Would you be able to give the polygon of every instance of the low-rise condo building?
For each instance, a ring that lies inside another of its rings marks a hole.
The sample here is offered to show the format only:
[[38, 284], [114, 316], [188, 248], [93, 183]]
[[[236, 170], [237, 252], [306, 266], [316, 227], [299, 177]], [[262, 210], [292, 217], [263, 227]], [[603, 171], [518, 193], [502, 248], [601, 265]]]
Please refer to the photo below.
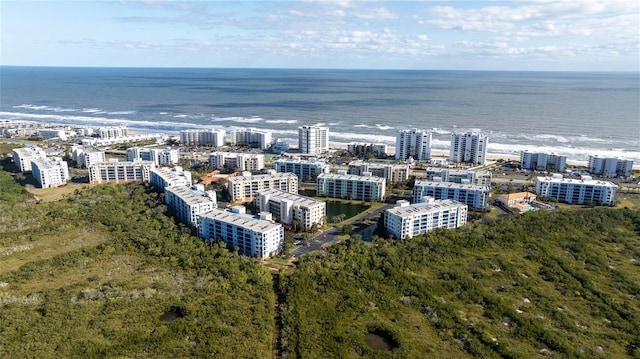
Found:
[[209, 166], [214, 169], [225, 169], [241, 171], [258, 171], [264, 169], [264, 155], [262, 154], [243, 153], [225, 152], [215, 152], [209, 155]]
[[102, 183], [116, 183], [136, 181], [149, 182], [150, 176], [150, 171], [155, 168], [155, 164], [151, 161], [141, 161], [125, 162], [112, 161], [108, 162], [98, 163], [89, 167], [89, 181], [91, 184]]
[[192, 187], [180, 186], [167, 187], [164, 189], [165, 193], [165, 201], [168, 207], [174, 212], [176, 216], [181, 222], [194, 227], [198, 227], [198, 216], [217, 208], [217, 199], [215, 191], [204, 191], [204, 186], [201, 185]]
[[525, 191], [525, 192], [512, 193], [506, 194], [502, 194], [497, 197], [497, 201], [503, 205], [507, 207], [512, 207], [520, 209], [520, 208], [533, 202], [536, 200], [536, 195], [533, 193]]
[[76, 145], [72, 147], [72, 159], [78, 164], [83, 167], [87, 168], [94, 164], [98, 163], [102, 163], [106, 161], [105, 156], [105, 152], [97, 147], [90, 145]]
[[547, 171], [564, 172], [566, 167], [566, 156], [544, 153], [531, 153], [527, 151], [523, 151], [520, 155], [520, 168], [522, 169], [538, 171]]
[[165, 166], [171, 166], [177, 164], [179, 160], [179, 153], [177, 149], [162, 149], [139, 147], [131, 147], [126, 150], [126, 160], [129, 161], [141, 160], [146, 161], [153, 161], [156, 165]]
[[411, 204], [407, 201], [403, 200], [397, 202], [397, 206], [385, 211], [385, 228], [387, 233], [398, 239], [411, 238], [439, 228], [457, 228], [467, 223], [467, 205], [453, 200], [436, 200], [429, 197], [418, 203]]
[[411, 173], [410, 165], [406, 164], [391, 164], [371, 162], [356, 160], [349, 163], [348, 174], [362, 176], [367, 176], [369, 175], [386, 179], [388, 183], [394, 184], [408, 181]]
[[287, 192], [298, 194], [298, 177], [292, 173], [277, 173], [271, 170], [268, 174], [254, 175], [248, 174], [241, 176], [230, 177], [227, 182], [228, 186], [228, 191], [232, 201], [252, 201], [257, 195], [258, 191], [269, 189], [278, 189]]
[[560, 174], [554, 174], [551, 176], [541, 177], [537, 177], [536, 188], [536, 194], [540, 197], [550, 197], [555, 199], [560, 202], [571, 204], [589, 204], [614, 206], [618, 187], [613, 183], [606, 181], [594, 180], [589, 176], [584, 176], [580, 179], [573, 179], [565, 178]]
[[266, 190], [258, 191], [258, 195], [256, 198], [256, 204], [259, 211], [271, 213], [279, 222], [291, 225], [294, 220], [300, 223], [305, 229], [324, 224], [324, 219], [326, 215], [326, 203], [304, 196], [275, 189], [270, 189]]
[[70, 177], [69, 175], [68, 164], [60, 158], [33, 158], [31, 161], [32, 172], [33, 176], [39, 184], [41, 188], [51, 188], [60, 186], [66, 184]]
[[365, 157], [369, 155], [378, 156], [387, 156], [387, 144], [362, 143], [349, 143], [347, 147], [347, 151], [352, 155], [360, 157]]
[[322, 173], [330, 173], [330, 166], [328, 163], [319, 161], [313, 161], [297, 159], [279, 159], [273, 163], [273, 169], [278, 172], [283, 173], [294, 173], [298, 178], [303, 180], [307, 179], [311, 179]]
[[58, 138], [64, 141], [66, 141], [68, 138], [66, 131], [64, 129], [52, 128], [42, 128], [37, 130], [37, 134], [42, 137], [48, 139]]
[[489, 209], [489, 200], [490, 186], [481, 186], [477, 185], [448, 182], [421, 180], [417, 180], [414, 186], [413, 203], [419, 203], [426, 197], [432, 197], [438, 200], [451, 199], [466, 204], [470, 209], [485, 211]]
[[381, 202], [384, 201], [386, 186], [386, 179], [378, 177], [349, 175], [345, 173], [324, 173], [317, 176], [317, 196], [325, 196], [335, 198], [344, 198], [367, 201], [373, 200]]
[[472, 184], [480, 186], [491, 186], [492, 174], [490, 171], [482, 170], [477, 171], [475, 170], [469, 170], [453, 169], [433, 167], [428, 167], [425, 172], [425, 179], [429, 181], [458, 183], [463, 184]]
[[270, 214], [262, 214], [256, 217], [246, 214], [246, 209], [240, 205], [227, 210], [214, 209], [199, 216], [198, 221], [198, 232], [200, 237], [207, 241], [215, 241], [220, 239], [224, 241], [228, 247], [237, 248], [240, 254], [255, 257], [266, 258], [276, 254], [281, 250], [284, 239], [284, 230], [282, 225], [270, 220]]
[[39, 158], [46, 159], [46, 152], [41, 148], [37, 146], [28, 146], [26, 147], [16, 148], [12, 150], [12, 154], [13, 160], [15, 164], [21, 172], [28, 172], [32, 171], [31, 164], [31, 160]]
[[192, 187], [192, 177], [190, 171], [186, 171], [181, 167], [177, 166], [172, 168], [162, 167], [164, 168], [155, 168], [150, 170], [150, 183], [163, 192], [166, 187], [182, 186]]
[[128, 137], [128, 131], [127, 127], [123, 126], [106, 126], [100, 128], [96, 131], [99, 137], [104, 139]]

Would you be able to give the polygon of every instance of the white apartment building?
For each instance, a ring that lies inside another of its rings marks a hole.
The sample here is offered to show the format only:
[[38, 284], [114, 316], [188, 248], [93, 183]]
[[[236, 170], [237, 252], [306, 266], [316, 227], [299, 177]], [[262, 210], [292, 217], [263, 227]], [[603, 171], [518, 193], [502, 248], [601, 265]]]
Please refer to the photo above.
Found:
[[64, 141], [68, 139], [67, 134], [65, 130], [64, 129], [48, 128], [37, 129], [37, 134], [42, 137], [45, 138], [50, 139], [55, 138], [59, 138]]
[[380, 202], [384, 201], [386, 186], [386, 179], [380, 177], [348, 175], [345, 173], [330, 173], [317, 175], [317, 196], [325, 196], [335, 198], [347, 198], [366, 201], [374, 200]]
[[148, 182], [150, 178], [150, 171], [155, 168], [155, 164], [151, 161], [142, 161], [124, 162], [112, 161], [110, 162], [106, 162], [94, 164], [89, 167], [89, 181], [91, 184], [102, 183], [115, 183], [137, 181]]
[[457, 163], [470, 163], [483, 165], [486, 161], [486, 155], [489, 138], [485, 135], [473, 132], [469, 132], [465, 133], [452, 133], [451, 136], [449, 161]]
[[116, 138], [127, 137], [128, 135], [128, 131], [126, 127], [122, 126], [106, 126], [108, 127], [104, 127], [98, 128], [97, 133], [100, 138], [110, 139], [111, 138]]
[[360, 157], [364, 157], [370, 154], [377, 156], [386, 156], [387, 152], [387, 144], [359, 143], [349, 143], [347, 147], [347, 152], [353, 155]]
[[268, 149], [271, 145], [273, 143], [272, 132], [268, 130], [265, 130], [249, 128], [250, 129], [241, 129], [233, 130], [230, 135], [230, 141], [232, 145], [247, 146], [256, 147], [262, 149]]
[[467, 205], [453, 200], [436, 200], [433, 198], [429, 197], [419, 203], [411, 204], [407, 201], [403, 200], [397, 202], [397, 206], [385, 211], [385, 228], [389, 234], [398, 239], [411, 238], [439, 228], [458, 228], [467, 223]]
[[291, 225], [294, 220], [299, 222], [305, 229], [324, 224], [324, 219], [326, 215], [326, 203], [304, 196], [275, 189], [268, 189], [257, 192], [256, 204], [259, 211], [271, 213], [279, 222]]
[[39, 184], [41, 188], [51, 188], [60, 186], [66, 184], [70, 177], [67, 162], [62, 160], [61, 158], [33, 158], [31, 161], [32, 174], [33, 176]]
[[426, 161], [431, 159], [431, 147], [432, 133], [428, 131], [422, 131], [414, 128], [410, 130], [398, 130], [396, 137], [396, 144], [395, 159], [405, 160], [411, 157], [415, 160], [420, 161]]
[[94, 146], [89, 145], [85, 146], [81, 145], [72, 146], [72, 151], [71, 155], [73, 160], [80, 165], [87, 168], [92, 165], [96, 163], [101, 163], [106, 161], [105, 156], [105, 152]]
[[450, 199], [465, 204], [472, 209], [486, 211], [489, 207], [489, 202], [490, 186], [482, 186], [471, 184], [422, 180], [416, 180], [413, 193], [413, 203], [420, 203], [426, 197], [432, 197], [438, 200]]
[[390, 164], [370, 162], [356, 160], [349, 163], [348, 174], [362, 176], [372, 176], [385, 178], [387, 182], [393, 184], [408, 181], [411, 171], [409, 164]]
[[34, 159], [40, 158], [45, 159], [46, 157], [46, 152], [41, 148], [37, 146], [27, 146], [13, 149], [12, 154], [13, 160], [15, 164], [21, 172], [28, 172], [32, 171], [31, 162]]
[[294, 193], [298, 193], [298, 177], [292, 173], [277, 173], [271, 170], [268, 174], [252, 175], [249, 174], [241, 176], [230, 177], [227, 183], [231, 201], [252, 201], [257, 195], [258, 191], [269, 189], [278, 189], [287, 192]]
[[319, 174], [324, 173], [330, 173], [330, 165], [326, 162], [295, 159], [279, 159], [272, 164], [273, 169], [278, 172], [285, 173], [293, 173], [301, 179], [308, 179], [313, 178]]
[[527, 151], [522, 151], [520, 155], [520, 168], [522, 169], [540, 171], [549, 171], [564, 172], [566, 167], [566, 156], [544, 153], [531, 153]]
[[126, 150], [126, 160], [129, 161], [141, 160], [146, 161], [153, 161], [157, 165], [167, 166], [171, 166], [177, 164], [179, 160], [179, 151], [176, 149], [160, 149], [140, 147], [131, 147]]
[[491, 171], [483, 170], [475, 171], [477, 170], [469, 170], [453, 169], [433, 167], [428, 167], [425, 172], [425, 179], [429, 181], [442, 182], [450, 182], [464, 184], [471, 184], [481, 186], [490, 186], [492, 181], [492, 175]]
[[107, 146], [124, 143], [155, 140], [158, 143], [162, 141], [163, 134], [137, 134], [123, 137], [99, 138], [85, 138], [81, 140], [81, 145]]
[[243, 206], [237, 206], [228, 210], [214, 209], [206, 213], [199, 216], [198, 223], [198, 232], [200, 237], [207, 241], [215, 241], [221, 238], [229, 247], [237, 248], [240, 254], [255, 257], [266, 258], [276, 254], [282, 249], [284, 238], [284, 230], [281, 224], [279, 224], [269, 219], [270, 216], [262, 215], [257, 218], [247, 214]]
[[192, 129], [190, 130], [186, 130], [180, 131], [180, 143], [184, 146], [204, 146], [219, 147], [225, 144], [224, 138], [226, 133], [225, 130], [219, 130], [215, 129], [205, 130]]
[[177, 166], [172, 168], [162, 167], [164, 168], [155, 168], [150, 170], [149, 175], [150, 183], [160, 190], [163, 190], [168, 187], [181, 186], [192, 187], [192, 177], [190, 171], [184, 171], [182, 167]]
[[298, 128], [299, 134], [299, 139], [298, 143], [299, 151], [304, 154], [319, 155], [329, 151], [329, 130], [327, 127], [309, 126], [302, 126]]
[[172, 209], [177, 217], [181, 222], [194, 227], [198, 227], [198, 216], [217, 208], [217, 199], [215, 191], [204, 191], [204, 186], [196, 186], [192, 187], [177, 185], [178, 186], [165, 187], [165, 201], [168, 207]]
[[606, 181], [593, 180], [590, 176], [584, 176], [580, 179], [569, 179], [565, 178], [560, 174], [554, 174], [551, 176], [541, 177], [537, 177], [536, 188], [536, 195], [541, 196], [554, 198], [558, 201], [570, 204], [585, 204], [590, 203], [598, 205], [603, 205], [614, 206], [618, 187], [613, 183]]
[[589, 156], [588, 165], [588, 170], [591, 174], [609, 177], [630, 177], [632, 172], [633, 164], [633, 160], [624, 160], [616, 158], [604, 158], [597, 156]]
[[209, 159], [209, 166], [214, 169], [234, 169], [240, 171], [258, 171], [264, 169], [264, 155], [262, 154], [243, 153], [225, 152], [215, 152], [210, 154]]

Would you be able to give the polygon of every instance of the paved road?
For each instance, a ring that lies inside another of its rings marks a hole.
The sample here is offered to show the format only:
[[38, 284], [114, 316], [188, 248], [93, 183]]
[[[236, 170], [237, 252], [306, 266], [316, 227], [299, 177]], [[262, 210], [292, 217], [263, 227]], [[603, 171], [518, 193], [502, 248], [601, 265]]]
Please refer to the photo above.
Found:
[[[291, 254], [295, 257], [303, 256], [317, 250], [321, 250], [322, 246], [330, 245], [339, 242], [338, 235], [341, 235], [341, 228], [331, 227], [312, 239], [307, 241], [302, 241], [303, 244], [291, 251]], [[385, 210], [393, 206], [392, 204], [387, 204], [358, 220], [352, 223], [354, 226], [364, 221], [379, 215]]]
[[291, 251], [291, 254], [295, 257], [297, 257], [308, 254], [313, 251], [320, 250], [323, 245], [328, 245], [333, 244], [338, 242], [339, 240], [337, 236], [341, 234], [341, 230], [335, 227], [331, 227], [312, 239], [307, 241], [303, 241], [303, 244]]

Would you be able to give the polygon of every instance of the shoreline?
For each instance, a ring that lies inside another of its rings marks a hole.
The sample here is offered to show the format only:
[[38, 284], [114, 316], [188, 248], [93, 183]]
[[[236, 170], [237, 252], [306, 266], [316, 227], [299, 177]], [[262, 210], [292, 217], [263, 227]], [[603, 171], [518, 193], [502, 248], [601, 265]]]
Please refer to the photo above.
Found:
[[[594, 149], [591, 151], [582, 153], [581, 159], [576, 159], [569, 156], [569, 154], [562, 154], [567, 157], [566, 163], [571, 166], [582, 167], [588, 166], [588, 162], [584, 157], [591, 153], [602, 157], [621, 158], [634, 160], [633, 170], [640, 170], [640, 161], [637, 161], [634, 157], [602, 155], [600, 149]], [[129, 127], [124, 125], [127, 129], [128, 134], [133, 136], [138, 135], [148, 135], [152, 134], [164, 137], [179, 138], [179, 131], [177, 132], [147, 128]], [[491, 148], [488, 148], [487, 157], [487, 161], [496, 161], [500, 160], [513, 161], [519, 161], [520, 157], [519, 153], [504, 153], [501, 148], [499, 152], [491, 152]], [[44, 122], [28, 120], [19, 120], [7, 119], [7, 121], [27, 122], [69, 127], [67, 126], [86, 127], [95, 129], [100, 126], [84, 125], [71, 125], [67, 123]], [[449, 151], [440, 147], [440, 148], [430, 150], [433, 158], [448, 158]], [[348, 142], [339, 141], [329, 141], [329, 147], [333, 149], [347, 149]], [[395, 155], [395, 148], [393, 144], [376, 141], [370, 143], [381, 143], [387, 145], [387, 154], [391, 156]], [[279, 138], [295, 147], [297, 143], [294, 138], [289, 137]], [[558, 153], [555, 151], [547, 152], [540, 148], [541, 153]], [[369, 142], [364, 139], [352, 142]], [[278, 131], [271, 129], [272, 133]], [[502, 148], [505, 145], [501, 144]], [[252, 128], [254, 126], [247, 126]]]
[[[520, 161], [520, 156], [516, 155], [493, 153], [487, 152], [487, 161], [493, 161], [493, 162], [501, 160], [504, 161]], [[448, 151], [440, 150], [431, 150], [432, 158], [441, 158], [448, 159], [449, 155]], [[581, 167], [585, 167], [589, 165], [586, 161], [572, 160], [567, 159], [566, 164], [572, 166]], [[337, 145], [333, 144], [328, 148], [335, 150], [346, 150], [348, 146], [341, 145]], [[388, 146], [387, 151], [387, 155], [391, 156], [395, 155], [395, 150], [392, 146]], [[633, 170], [640, 170], [640, 165], [633, 164]]]

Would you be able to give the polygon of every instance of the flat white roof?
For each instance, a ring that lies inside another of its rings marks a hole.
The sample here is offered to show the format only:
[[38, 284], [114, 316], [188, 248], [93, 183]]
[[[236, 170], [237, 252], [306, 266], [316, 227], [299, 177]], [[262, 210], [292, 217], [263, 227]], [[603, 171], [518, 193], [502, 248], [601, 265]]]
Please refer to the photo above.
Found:
[[263, 194], [268, 194], [270, 197], [270, 199], [279, 200], [286, 200], [291, 201], [297, 204], [307, 207], [323, 203], [325, 202], [311, 198], [288, 192], [286, 192], [276, 189], [265, 189], [257, 192], [258, 195]]
[[347, 175], [332, 173], [319, 174], [317, 178], [323, 178], [341, 180], [357, 181], [364, 182], [375, 182], [379, 184], [386, 182], [385, 178], [370, 176]]
[[424, 180], [416, 180], [415, 186], [419, 186], [434, 187], [441, 188], [445, 187], [450, 188], [455, 188], [475, 190], [489, 190], [489, 186], [484, 186], [469, 184], [458, 183], [452, 182], [444, 182]]
[[279, 159], [274, 162], [275, 163], [293, 163], [298, 164], [321, 165], [328, 165], [328, 163], [327, 162], [319, 161], [314, 161], [299, 159]]
[[399, 206], [386, 210], [390, 213], [397, 215], [401, 217], [407, 217], [412, 215], [419, 214], [428, 213], [432, 211], [439, 211], [443, 209], [448, 209], [466, 207], [468, 206], [464, 204], [453, 200], [445, 199], [447, 200], [436, 200], [430, 203], [429, 202], [412, 204], [408, 206]]
[[265, 232], [281, 226], [280, 224], [270, 221], [257, 218], [251, 215], [235, 213], [217, 208], [201, 215], [201, 217], [209, 218], [228, 223], [258, 232]]
[[231, 177], [227, 180], [230, 182], [244, 181], [253, 180], [266, 180], [270, 179], [289, 178], [293, 178], [297, 179], [297, 176], [295, 174], [286, 172], [287, 173], [277, 172], [273, 174], [263, 174], [248, 176], [239, 176]]
[[537, 180], [541, 182], [552, 183], [562, 183], [582, 185], [594, 185], [608, 187], [613, 187], [617, 188], [618, 186], [611, 182], [607, 181], [596, 180], [580, 179], [574, 179], [559, 177], [552, 177], [548, 176], [546, 177], [537, 177]]
[[61, 166], [63, 161], [61, 159], [47, 158], [33, 158], [35, 159], [31, 159], [31, 162], [36, 165], [39, 169], [52, 169]]
[[15, 148], [12, 150], [18, 154], [18, 155], [22, 157], [35, 156], [39, 155], [40, 153], [44, 153], [42, 148], [41, 148], [37, 146], [28, 146], [26, 147]]
[[216, 203], [216, 199], [207, 197], [205, 192], [197, 190], [194, 190], [186, 186], [175, 186], [171, 187], [165, 187], [165, 192], [171, 192], [178, 196], [185, 202], [190, 205], [202, 204], [209, 203]]

